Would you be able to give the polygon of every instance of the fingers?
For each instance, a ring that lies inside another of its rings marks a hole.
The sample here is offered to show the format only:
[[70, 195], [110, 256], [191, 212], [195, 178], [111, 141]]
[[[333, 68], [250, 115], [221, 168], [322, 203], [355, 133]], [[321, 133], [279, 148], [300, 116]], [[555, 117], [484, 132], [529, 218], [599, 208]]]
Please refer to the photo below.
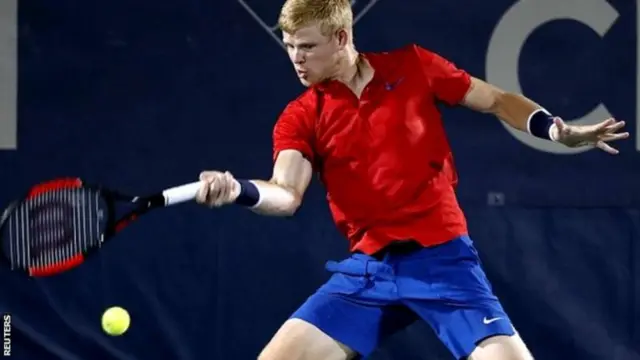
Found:
[[210, 207], [218, 207], [232, 202], [232, 192], [235, 185], [235, 180], [229, 172], [224, 173], [216, 171], [205, 171], [200, 174], [199, 179], [203, 183], [196, 196], [196, 201], [201, 204], [204, 204]]
[[596, 147], [610, 154], [615, 155], [619, 154], [619, 150], [618, 150], [606, 143], [608, 142], [615, 141], [625, 139], [629, 137], [629, 132], [617, 133], [616, 132], [621, 129], [625, 126], [625, 121], [620, 121], [618, 122], [614, 119], [609, 119], [598, 125], [598, 129], [601, 133], [598, 137], [598, 141], [595, 143]]
[[[595, 126], [595, 130], [598, 131], [603, 130], [608, 127], [613, 126], [618, 126], [619, 123], [616, 124], [616, 120], [614, 118], [610, 118], [596, 125]], [[624, 124], [622, 121], [622, 126], [619, 127], [619, 128], [625, 125]]]
[[570, 147], [577, 147], [587, 145], [592, 145], [610, 154], [618, 154], [618, 151], [607, 144], [607, 142], [615, 141], [629, 138], [629, 132], [622, 132], [618, 133], [625, 125], [625, 121], [618, 121], [614, 118], [610, 118], [597, 124], [584, 126], [580, 125], [569, 125], [565, 123], [557, 117], [554, 121], [559, 131], [558, 136], [560, 142]]
[[625, 139], [629, 137], [629, 133], [627, 132], [623, 132], [625, 133], [608, 134], [604, 134], [599, 136], [599, 140], [607, 142]]
[[212, 172], [205, 171], [199, 175], [199, 179], [202, 183], [202, 184], [198, 191], [196, 195], [196, 202], [201, 204], [205, 204], [209, 195], [209, 190], [213, 175], [212, 176]]
[[614, 155], [616, 155], [620, 152], [616, 149], [615, 149], [607, 144], [603, 141], [599, 141], [594, 145], [598, 148], [608, 153]]
[[195, 197], [196, 202], [202, 204], [206, 202], [206, 200], [208, 193], [208, 184], [204, 183], [203, 184], [199, 189], [196, 195], [196, 199]]
[[234, 183], [234, 180], [232, 176], [229, 172], [225, 172], [218, 177], [216, 186], [218, 191], [214, 199], [214, 206], [218, 207], [231, 202], [231, 194]]
[[621, 122], [616, 122], [607, 126], [601, 129], [603, 130], [607, 133], [612, 133], [617, 131], [621, 129], [625, 126], [625, 122], [623, 121], [619, 121]]
[[609, 133], [598, 136], [599, 140], [596, 142], [595, 146], [600, 149], [608, 153], [614, 155], [616, 155], [620, 152], [606, 143], [609, 142], [629, 138], [629, 132], [625, 132], [623, 133]]
[[210, 193], [210, 200], [215, 208], [224, 205], [225, 195], [227, 191], [226, 190], [224, 175], [221, 175], [216, 179], [211, 188], [215, 190]]
[[559, 133], [561, 133], [565, 131], [566, 127], [566, 125], [564, 121], [559, 117], [555, 117], [554, 119], [554, 123], [557, 127]]
[[207, 203], [208, 205], [217, 207], [220, 206], [220, 196], [222, 189], [223, 185], [221, 183], [220, 176], [218, 175], [213, 178], [209, 184], [209, 192], [207, 198]]
[[231, 202], [235, 200], [235, 196], [234, 192], [236, 183], [235, 179], [231, 173], [227, 171], [227, 172], [224, 173], [225, 185], [225, 189], [224, 198], [225, 198], [227, 202]]

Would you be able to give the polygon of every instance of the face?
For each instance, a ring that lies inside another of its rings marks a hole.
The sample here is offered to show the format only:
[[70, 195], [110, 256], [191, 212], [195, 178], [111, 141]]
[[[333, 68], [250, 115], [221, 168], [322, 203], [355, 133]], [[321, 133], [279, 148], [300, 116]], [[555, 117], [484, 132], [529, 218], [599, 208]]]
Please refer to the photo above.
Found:
[[323, 35], [318, 25], [311, 25], [300, 29], [292, 34], [283, 32], [283, 41], [286, 46], [290, 59], [294, 66], [295, 71], [303, 85], [309, 86], [320, 82], [335, 75], [338, 70], [341, 58], [346, 42], [346, 33], [343, 29], [332, 36]]

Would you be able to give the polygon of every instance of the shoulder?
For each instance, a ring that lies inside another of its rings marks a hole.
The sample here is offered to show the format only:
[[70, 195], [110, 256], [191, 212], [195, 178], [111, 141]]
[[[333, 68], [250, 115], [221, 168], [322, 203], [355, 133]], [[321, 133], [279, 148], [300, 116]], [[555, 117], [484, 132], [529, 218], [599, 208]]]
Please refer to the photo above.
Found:
[[416, 65], [418, 69], [428, 77], [428, 78], [433, 77], [456, 75], [465, 70], [457, 67], [457, 65], [452, 61], [436, 51], [428, 49], [416, 43], [411, 43], [398, 50], [401, 54], [414, 60], [412, 64]]
[[289, 101], [279, 115], [275, 124], [274, 125], [274, 131], [278, 132], [284, 129], [298, 129], [295, 131], [307, 131], [313, 128], [314, 116], [317, 100], [317, 95], [315, 90], [311, 88], [307, 88], [304, 92]]
[[284, 110], [282, 115], [289, 113], [297, 113], [297, 115], [301, 115], [304, 113], [311, 113], [316, 105], [318, 100], [318, 95], [316, 90], [310, 87], [308, 88], [296, 97], [290, 100], [287, 104]]
[[415, 43], [411, 43], [384, 51], [370, 52], [365, 52], [364, 54], [376, 67], [381, 65], [386, 68], [395, 68], [399, 67], [406, 68], [421, 68], [431, 63], [433, 60], [436, 54], [420, 45]]
[[282, 150], [297, 150], [313, 163], [314, 155], [313, 145], [314, 135], [314, 128], [315, 119], [312, 108], [315, 95], [313, 89], [309, 88], [288, 103], [278, 118], [273, 128], [272, 132], [274, 152], [274, 161]]
[[368, 57], [379, 59], [391, 60], [395, 60], [414, 57], [418, 55], [430, 55], [434, 53], [419, 45], [419, 44], [414, 43], [407, 44], [383, 51], [375, 51], [365, 52], [364, 54]]

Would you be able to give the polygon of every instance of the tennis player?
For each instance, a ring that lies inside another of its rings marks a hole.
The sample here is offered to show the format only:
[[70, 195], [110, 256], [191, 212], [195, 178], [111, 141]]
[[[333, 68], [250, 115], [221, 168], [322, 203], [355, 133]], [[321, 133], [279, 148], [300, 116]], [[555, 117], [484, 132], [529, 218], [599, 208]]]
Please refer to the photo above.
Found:
[[259, 355], [260, 360], [338, 360], [370, 355], [385, 338], [418, 319], [425, 320], [456, 359], [489, 360], [516, 360], [533, 358], [502, 307], [481, 267], [477, 252], [468, 234], [466, 220], [457, 202], [454, 190], [457, 178], [451, 152], [436, 104], [461, 105], [496, 117], [518, 130], [571, 147], [593, 146], [612, 154], [618, 153], [608, 142], [629, 137], [627, 132], [619, 132], [625, 123], [610, 119], [594, 125], [582, 126], [570, 125], [522, 95], [506, 92], [470, 75], [439, 55], [415, 44], [380, 53], [358, 52], [353, 43], [353, 16], [349, 0], [287, 0], [281, 10], [279, 25], [295, 71], [307, 90], [288, 104], [277, 121], [273, 132], [274, 150], [274, 168], [271, 180], [237, 180], [229, 172], [205, 171], [199, 176], [205, 182], [196, 201], [214, 207], [237, 203], [263, 215], [292, 216], [300, 205], [313, 172], [320, 175], [336, 225], [349, 241], [351, 256], [339, 262], [328, 261], [326, 268], [333, 275], [293, 313]]

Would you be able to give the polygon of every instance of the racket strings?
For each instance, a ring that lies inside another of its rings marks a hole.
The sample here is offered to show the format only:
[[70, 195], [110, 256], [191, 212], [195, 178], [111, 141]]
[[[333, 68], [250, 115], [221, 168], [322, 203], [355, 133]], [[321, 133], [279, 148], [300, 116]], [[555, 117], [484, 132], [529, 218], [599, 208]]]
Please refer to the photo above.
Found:
[[100, 225], [101, 203], [99, 193], [81, 188], [49, 191], [27, 199], [16, 208], [7, 225], [8, 237], [5, 241], [8, 245], [10, 258], [14, 267], [29, 268], [46, 268], [72, 259], [100, 241]]

